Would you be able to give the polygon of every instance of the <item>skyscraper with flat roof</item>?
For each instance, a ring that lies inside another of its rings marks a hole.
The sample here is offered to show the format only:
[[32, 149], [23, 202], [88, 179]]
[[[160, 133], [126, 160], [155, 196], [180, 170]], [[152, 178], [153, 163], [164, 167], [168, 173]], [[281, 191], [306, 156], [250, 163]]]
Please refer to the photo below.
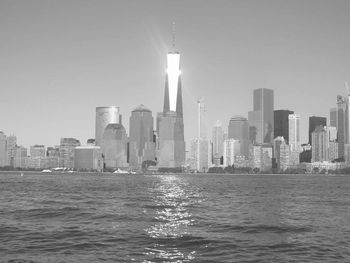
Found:
[[144, 161], [155, 161], [155, 155], [156, 151], [154, 138], [153, 125], [153, 118], [151, 110], [141, 104], [133, 110], [130, 117], [129, 126], [129, 163], [132, 168], [139, 169], [141, 168]]
[[180, 54], [177, 52], [169, 52], [167, 55], [167, 65], [165, 85], [164, 100], [163, 113], [158, 114], [157, 125], [158, 142], [157, 147], [158, 155], [158, 167], [172, 168], [184, 166], [185, 158], [185, 147], [184, 134], [183, 113], [182, 98], [180, 62]]
[[312, 133], [312, 162], [320, 162], [329, 161], [328, 154], [328, 141], [329, 141], [327, 132], [322, 125], [318, 125]]
[[108, 106], [104, 107], [96, 107], [96, 111], [95, 132], [95, 145], [100, 147], [102, 143], [102, 139], [104, 131], [108, 124], [113, 123], [121, 124], [121, 116], [119, 107], [113, 106]]
[[300, 115], [295, 114], [291, 114], [288, 116], [289, 122], [289, 143], [291, 151], [295, 151], [300, 152], [301, 148], [300, 135]]
[[230, 119], [228, 127], [228, 139], [234, 139], [239, 141], [240, 149], [240, 155], [245, 156], [243, 157], [249, 158], [249, 143], [250, 145], [249, 137], [249, 124], [247, 118], [246, 118], [242, 116], [235, 116]]
[[74, 151], [75, 147], [80, 146], [80, 141], [74, 138], [61, 138], [60, 142], [59, 151], [59, 163], [60, 167], [70, 168], [70, 169], [74, 168]]
[[288, 117], [289, 115], [294, 113], [293, 111], [287, 110], [275, 110], [274, 113], [274, 137], [282, 136], [286, 142], [287, 144], [289, 140], [289, 121]]
[[258, 144], [264, 143], [268, 143], [272, 144], [274, 135], [274, 92], [270, 89], [261, 88], [259, 89], [255, 89], [253, 93], [253, 111], [248, 112], [248, 119], [250, 127], [250, 137], [253, 143]]

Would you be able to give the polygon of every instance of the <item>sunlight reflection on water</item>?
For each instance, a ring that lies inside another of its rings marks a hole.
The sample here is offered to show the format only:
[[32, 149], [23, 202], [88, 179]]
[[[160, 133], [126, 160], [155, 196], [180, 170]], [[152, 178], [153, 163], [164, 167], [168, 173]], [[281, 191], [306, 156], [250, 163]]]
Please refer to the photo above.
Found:
[[[179, 239], [179, 243], [182, 243], [181, 238], [191, 234], [189, 232], [189, 227], [195, 223], [193, 216], [187, 208], [198, 202], [199, 192], [197, 189], [187, 183], [185, 178], [169, 175], [165, 176], [158, 176], [159, 179], [152, 189], [148, 189], [154, 198], [155, 206], [155, 213], [154, 220], [157, 222], [145, 230], [150, 237], [155, 241], [147, 250], [146, 255], [154, 258], [166, 260], [171, 260], [171, 262], [187, 262], [190, 260], [194, 259], [195, 251], [187, 252], [181, 251], [181, 247], [176, 247], [177, 242], [172, 242], [172, 246], [169, 246], [167, 240]], [[197, 201], [192, 201], [194, 197]], [[148, 263], [153, 261], [144, 261]]]

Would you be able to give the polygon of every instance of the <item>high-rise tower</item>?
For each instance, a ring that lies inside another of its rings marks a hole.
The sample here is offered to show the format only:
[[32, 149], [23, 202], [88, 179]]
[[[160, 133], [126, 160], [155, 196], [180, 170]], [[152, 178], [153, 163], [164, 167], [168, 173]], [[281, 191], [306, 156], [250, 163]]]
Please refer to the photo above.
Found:
[[153, 118], [151, 110], [141, 104], [136, 108], [132, 111], [129, 123], [129, 146], [129, 163], [132, 168], [139, 169], [141, 168], [144, 161], [155, 161], [155, 145], [153, 133]]
[[[167, 67], [165, 79], [165, 84], [164, 101], [163, 112], [158, 114], [157, 124], [158, 142], [157, 148], [158, 152], [158, 166], [170, 168], [179, 167], [183, 165], [185, 160], [185, 146], [184, 135], [183, 112], [182, 97], [181, 82], [180, 59], [180, 53], [175, 51], [167, 53]], [[175, 48], [174, 37], [173, 39], [173, 48]]]
[[255, 89], [253, 93], [253, 110], [248, 113], [249, 128], [250, 138], [253, 144], [257, 144], [266, 143], [273, 144], [274, 122], [274, 94], [273, 90], [264, 88]]

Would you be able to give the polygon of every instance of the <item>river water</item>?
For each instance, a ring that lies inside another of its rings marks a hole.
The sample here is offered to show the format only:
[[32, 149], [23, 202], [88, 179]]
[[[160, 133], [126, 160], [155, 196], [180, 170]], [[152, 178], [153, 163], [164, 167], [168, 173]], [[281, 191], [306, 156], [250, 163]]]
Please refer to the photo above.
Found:
[[0, 178], [0, 262], [20, 263], [25, 262], [241, 262], [350, 262], [350, 176], [292, 175], [135, 175], [59, 174], [40, 174], [26, 173], [22, 177], [19, 173], [1, 173]]

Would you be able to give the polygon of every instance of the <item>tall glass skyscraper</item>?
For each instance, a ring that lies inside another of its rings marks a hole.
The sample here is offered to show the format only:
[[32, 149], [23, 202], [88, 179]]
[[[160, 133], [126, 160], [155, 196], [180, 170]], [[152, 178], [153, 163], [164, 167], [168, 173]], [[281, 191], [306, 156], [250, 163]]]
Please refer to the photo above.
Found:
[[121, 118], [120, 111], [119, 107], [113, 106], [108, 106], [106, 107], [96, 107], [96, 112], [95, 133], [95, 145], [100, 146], [102, 146], [102, 139], [104, 131], [108, 124], [112, 123], [115, 124], [121, 124]]
[[180, 55], [178, 52], [169, 52], [167, 55], [167, 65], [165, 87], [163, 113], [158, 114], [157, 125], [158, 142], [157, 146], [158, 154], [158, 167], [164, 167], [169, 168], [180, 167], [184, 164], [185, 158], [185, 151], [184, 130], [183, 117], [182, 94], [181, 86]]
[[274, 92], [270, 89], [261, 88], [259, 89], [255, 89], [253, 93], [253, 110], [248, 113], [249, 128], [250, 138], [254, 144], [268, 143], [272, 144], [274, 136]]
[[155, 161], [155, 143], [153, 139], [153, 118], [151, 110], [141, 104], [136, 108], [132, 111], [129, 124], [129, 153], [129, 162], [130, 166], [136, 169], [141, 168], [143, 162], [148, 160]]
[[249, 156], [249, 126], [247, 118], [240, 116], [235, 116], [230, 119], [228, 129], [228, 139], [234, 139], [239, 141], [240, 145], [240, 153], [241, 155], [246, 157], [247, 159]]

